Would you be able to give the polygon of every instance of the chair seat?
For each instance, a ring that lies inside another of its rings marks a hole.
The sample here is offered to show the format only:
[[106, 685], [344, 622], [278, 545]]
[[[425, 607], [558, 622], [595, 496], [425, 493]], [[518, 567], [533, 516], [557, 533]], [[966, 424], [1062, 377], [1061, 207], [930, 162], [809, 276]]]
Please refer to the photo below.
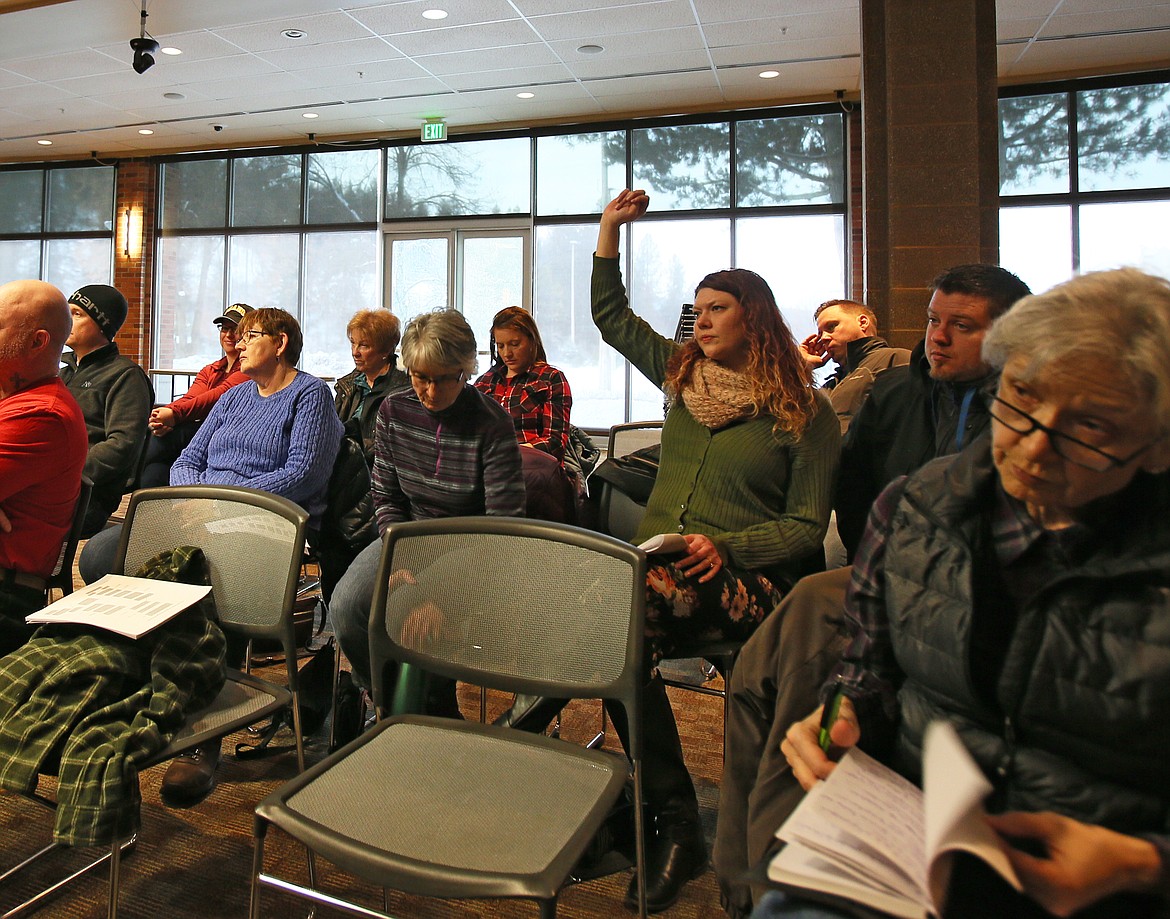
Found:
[[376, 885], [428, 896], [460, 897], [553, 897], [621, 794], [629, 772], [626, 759], [546, 738], [485, 725], [418, 716], [404, 716], [381, 722], [355, 742], [267, 797], [256, 812], [334, 863]]
[[221, 737], [259, 722], [291, 704], [292, 694], [285, 688], [230, 669], [228, 678], [214, 701], [203, 709], [192, 714], [168, 746], [142, 765], [142, 769], [155, 765], [212, 739]]

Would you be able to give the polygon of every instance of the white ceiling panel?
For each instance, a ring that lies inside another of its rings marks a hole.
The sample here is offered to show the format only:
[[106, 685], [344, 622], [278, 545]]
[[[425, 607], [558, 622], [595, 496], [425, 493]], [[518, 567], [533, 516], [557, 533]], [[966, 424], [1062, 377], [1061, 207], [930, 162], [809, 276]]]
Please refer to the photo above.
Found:
[[[437, 4], [434, 0], [413, 0], [413, 2], [383, 4], [351, 11], [352, 17], [378, 35], [397, 35], [421, 31], [442, 31], [448, 28], [518, 19], [516, 11], [508, 0], [462, 0], [458, 3]], [[430, 20], [423, 18], [422, 13], [439, 5], [448, 12], [447, 18], [440, 20]]]
[[[300, 16], [290, 15], [276, 19], [239, 26], [214, 29], [218, 36], [244, 50], [257, 53], [285, 49], [307, 48], [315, 45], [370, 37], [370, 32], [362, 24], [344, 12], [336, 11], [330, 13], [312, 16]], [[283, 32], [289, 29], [296, 29], [305, 33], [304, 38], [296, 39], [286, 37]]]
[[444, 77], [444, 82], [453, 89], [460, 91], [471, 91], [486, 87], [513, 88], [513, 91], [547, 85], [553, 85], [574, 81], [574, 77], [568, 68], [560, 64], [551, 64], [469, 74], [453, 74]]
[[621, 77], [614, 77], [612, 68], [587, 59], [581, 59], [572, 63], [570, 68], [577, 78], [591, 80], [609, 78], [621, 78], [625, 76], [638, 76], [646, 74], [671, 74], [686, 75], [697, 73], [710, 75], [712, 71], [707, 53], [702, 51], [684, 53], [673, 53], [661, 55], [649, 53], [622, 59], [623, 63]]
[[506, 21], [440, 29], [434, 31], [405, 33], [387, 37], [391, 43], [405, 54], [412, 56], [430, 55], [436, 53], [447, 53], [473, 51], [537, 43], [540, 39], [524, 20], [514, 19]]
[[457, 53], [431, 54], [415, 57], [417, 64], [428, 72], [438, 76], [490, 72], [519, 67], [559, 64], [557, 57], [549, 47], [541, 43], [530, 44]]
[[367, 37], [362, 39], [309, 46], [295, 49], [283, 49], [261, 53], [257, 56], [282, 70], [299, 71], [345, 63], [358, 70], [358, 65], [389, 60], [404, 60], [403, 56], [379, 37]]
[[547, 41], [580, 40], [597, 41], [603, 45], [605, 36], [651, 32], [671, 28], [688, 27], [695, 28], [697, 23], [688, 3], [683, 0], [660, 0], [656, 2], [607, 10], [588, 10], [535, 17], [530, 20], [541, 36]]

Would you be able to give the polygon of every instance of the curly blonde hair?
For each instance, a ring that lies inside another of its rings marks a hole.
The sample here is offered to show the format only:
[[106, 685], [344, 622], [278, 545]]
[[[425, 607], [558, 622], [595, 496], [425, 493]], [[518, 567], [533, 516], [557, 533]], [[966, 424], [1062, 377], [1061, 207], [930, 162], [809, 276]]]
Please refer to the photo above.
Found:
[[[773, 294], [766, 281], [756, 273], [745, 269], [729, 269], [708, 274], [697, 286], [695, 292], [706, 289], [728, 293], [738, 300], [744, 312], [743, 318], [748, 340], [748, 359], [745, 374], [751, 385], [751, 418], [769, 414], [776, 419], [772, 429], [800, 436], [816, 412], [811, 371], [799, 352], [798, 346], [777, 305]], [[665, 386], [670, 393], [677, 394], [690, 382], [697, 362], [703, 358], [703, 351], [693, 338], [675, 353], [668, 362]]]

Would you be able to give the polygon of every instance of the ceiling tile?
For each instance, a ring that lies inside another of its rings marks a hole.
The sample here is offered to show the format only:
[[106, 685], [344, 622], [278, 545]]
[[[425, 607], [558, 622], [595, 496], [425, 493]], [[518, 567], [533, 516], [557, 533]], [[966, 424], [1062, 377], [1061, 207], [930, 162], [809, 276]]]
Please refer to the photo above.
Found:
[[606, 36], [636, 34], [680, 27], [696, 27], [697, 23], [688, 3], [683, 0], [659, 0], [655, 2], [602, 10], [588, 10], [534, 17], [529, 20], [541, 36], [548, 42], [570, 40], [593, 41], [605, 45], [600, 39]]
[[[312, 16], [289, 16], [246, 25], [215, 29], [215, 34], [245, 51], [257, 52], [310, 47], [314, 45], [369, 37], [369, 31], [358, 21], [340, 10], [329, 13]], [[296, 29], [306, 33], [304, 38], [296, 39], [287, 38], [281, 33], [287, 29]]]
[[523, 20], [514, 19], [509, 21], [485, 23], [476, 25], [445, 28], [423, 32], [404, 33], [388, 37], [389, 41], [404, 54], [415, 56], [480, 50], [535, 43], [540, 39]]

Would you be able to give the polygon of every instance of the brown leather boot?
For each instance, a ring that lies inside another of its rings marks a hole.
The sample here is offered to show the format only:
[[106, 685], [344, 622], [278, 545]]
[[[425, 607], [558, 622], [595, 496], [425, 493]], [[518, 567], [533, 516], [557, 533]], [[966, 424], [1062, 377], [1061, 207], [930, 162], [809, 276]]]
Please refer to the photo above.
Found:
[[191, 807], [205, 799], [214, 788], [216, 783], [215, 772], [221, 757], [221, 740], [216, 740], [181, 755], [172, 760], [164, 777], [160, 791], [160, 797], [167, 806], [180, 808]]

